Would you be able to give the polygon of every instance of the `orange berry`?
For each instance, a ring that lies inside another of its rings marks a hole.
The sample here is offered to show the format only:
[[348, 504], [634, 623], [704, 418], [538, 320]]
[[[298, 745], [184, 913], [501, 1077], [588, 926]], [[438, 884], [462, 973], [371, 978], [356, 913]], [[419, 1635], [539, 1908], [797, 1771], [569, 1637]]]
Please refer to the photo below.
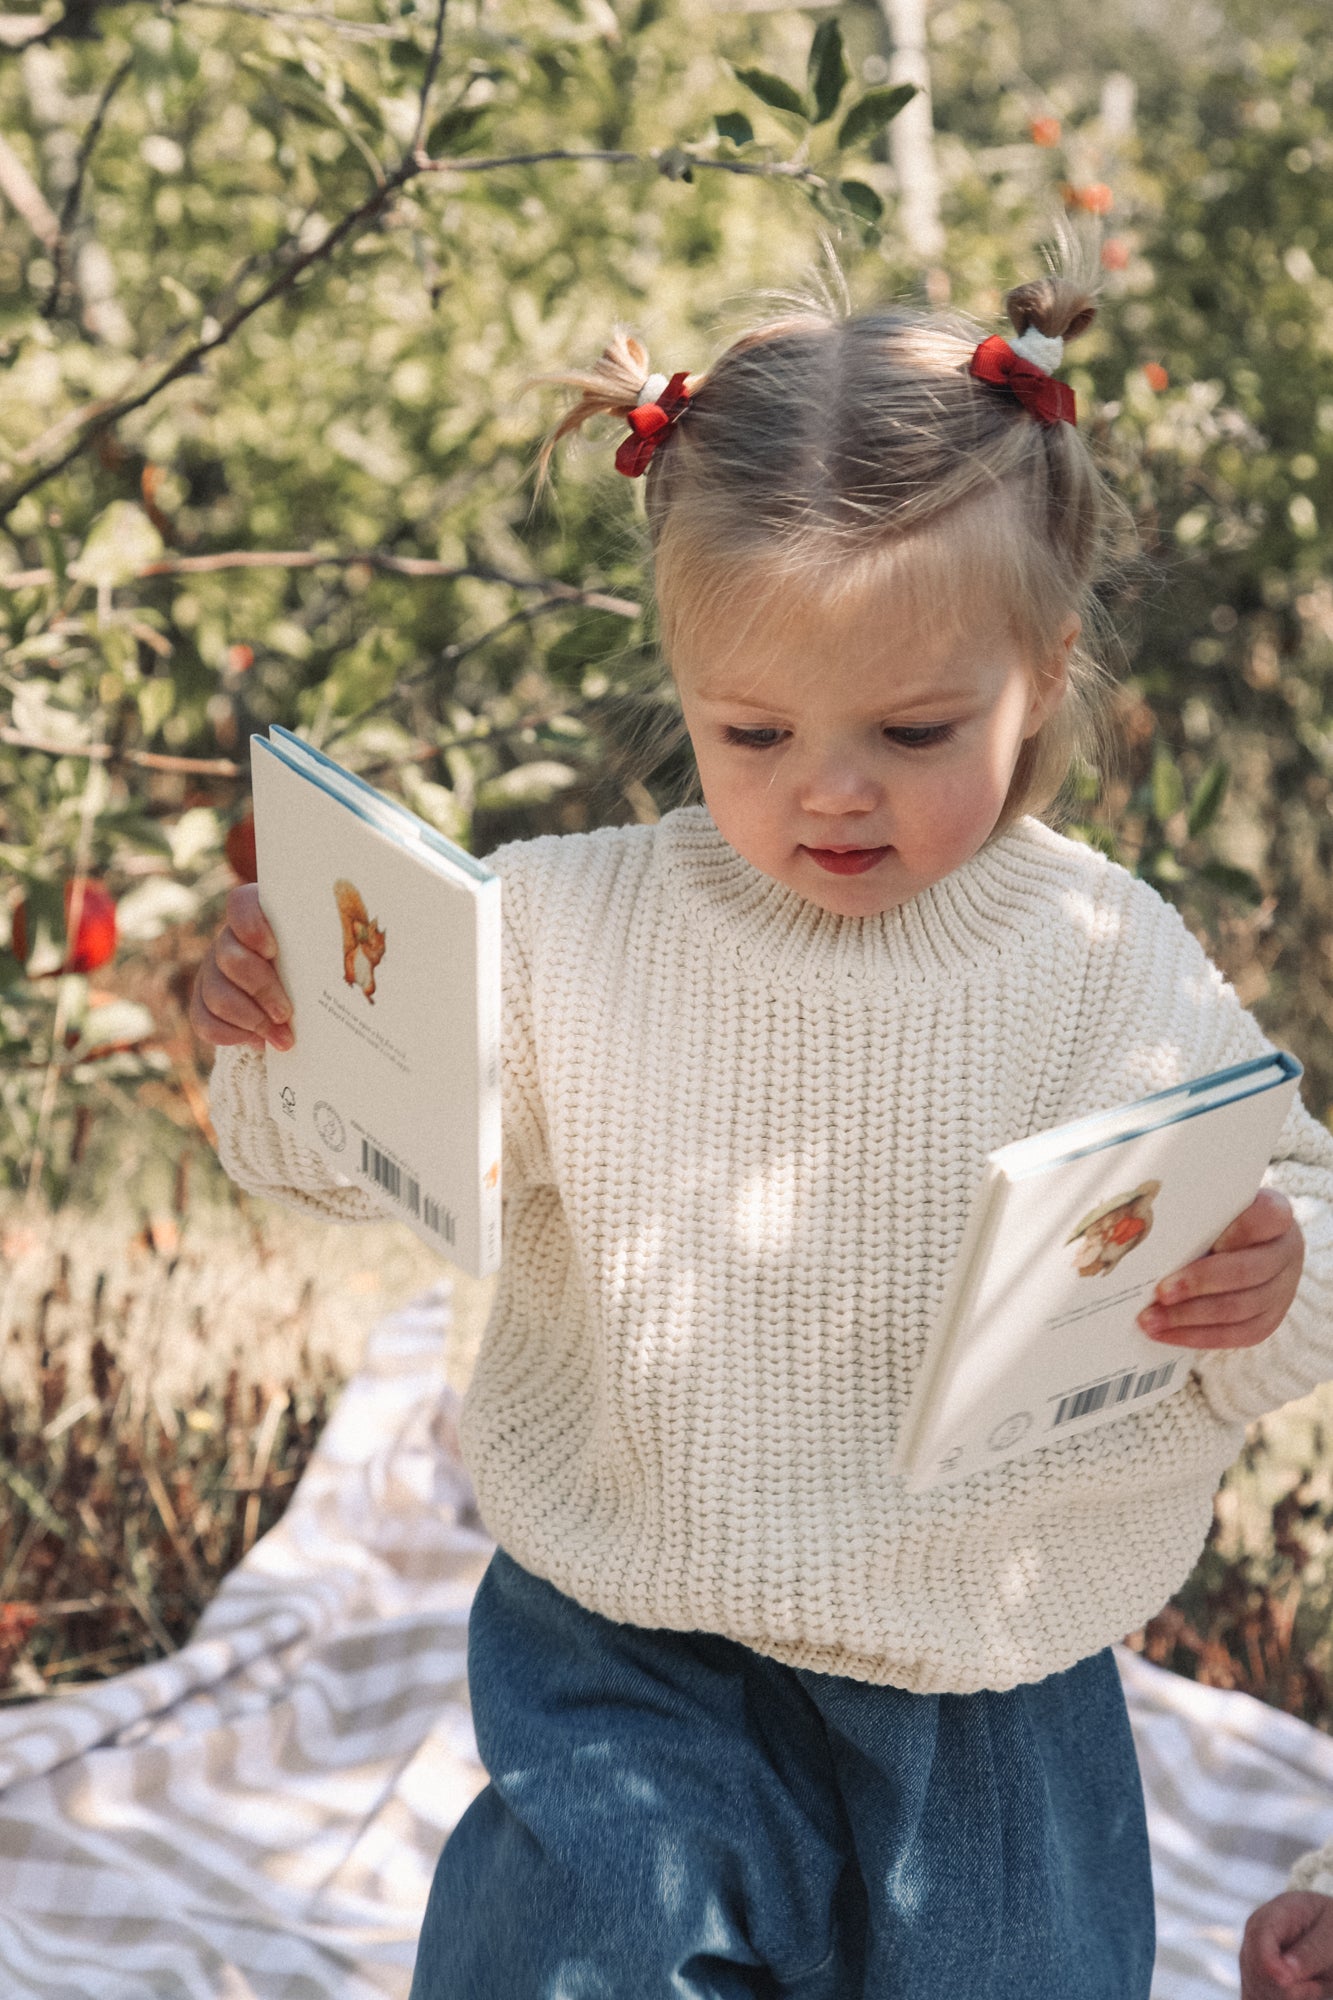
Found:
[[1151, 362], [1144, 365], [1142, 372], [1151, 389], [1159, 393], [1165, 390], [1169, 385], [1169, 376], [1167, 370], [1157, 362]]
[[1100, 261], [1104, 269], [1114, 271], [1120, 271], [1126, 268], [1130, 260], [1130, 247], [1124, 239], [1116, 237], [1107, 238], [1101, 249]]
[[237, 674], [244, 673], [252, 667], [255, 656], [252, 647], [244, 643], [232, 643], [227, 650], [227, 666], [230, 671]]
[[1051, 148], [1059, 144], [1061, 137], [1061, 124], [1059, 119], [1052, 116], [1037, 116], [1030, 121], [1030, 135], [1034, 144], [1040, 147]]
[[1093, 183], [1074, 188], [1075, 205], [1090, 213], [1104, 215], [1110, 212], [1114, 204], [1114, 196], [1110, 187], [1103, 183]]
[[[96, 970], [113, 958], [117, 943], [115, 902], [103, 885], [92, 878], [76, 878], [65, 882], [63, 896], [66, 930], [66, 959], [60, 970], [64, 972], [84, 973]], [[29, 946], [26, 900], [19, 902], [14, 912], [11, 937], [12, 951], [21, 964], [27, 961]], [[70, 922], [76, 889], [81, 887], [82, 893], [76, 934], [71, 937]]]

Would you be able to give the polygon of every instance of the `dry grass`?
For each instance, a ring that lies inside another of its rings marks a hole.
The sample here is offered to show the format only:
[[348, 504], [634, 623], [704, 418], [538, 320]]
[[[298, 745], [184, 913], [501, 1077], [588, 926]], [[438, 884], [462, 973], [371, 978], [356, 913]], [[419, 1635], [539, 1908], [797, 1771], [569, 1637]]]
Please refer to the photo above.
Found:
[[1218, 1495], [1209, 1541], [1186, 1586], [1131, 1644], [1152, 1661], [1207, 1685], [1242, 1690], [1333, 1734], [1333, 1470], [1327, 1447], [1333, 1432], [1333, 1385], [1326, 1385], [1312, 1396], [1253, 1427], [1245, 1449]]
[[12, 1203], [0, 1229], [0, 1700], [22, 1699], [122, 1671], [183, 1644], [226, 1573], [280, 1516], [374, 1319], [448, 1274], [455, 1286], [455, 1318], [444, 1356], [450, 1379], [463, 1386], [492, 1289], [451, 1270], [396, 1222], [341, 1228], [237, 1195], [230, 1205], [140, 1217], [126, 1210], [25, 1215]]
[[[122, 1671], [182, 1644], [229, 1569], [280, 1516], [373, 1320], [448, 1273], [454, 1284], [455, 1319], [444, 1356], [450, 1379], [464, 1387], [493, 1289], [448, 1268], [397, 1222], [341, 1228], [239, 1194], [225, 1204], [156, 1214], [68, 1209], [23, 1220], [15, 1203], [0, 1222], [0, 1701], [14, 1701]], [[1219, 1496], [1209, 1547], [1176, 1600], [1129, 1642], [1154, 1661], [1210, 1685], [1241, 1689], [1333, 1733], [1333, 1384], [1257, 1426]]]

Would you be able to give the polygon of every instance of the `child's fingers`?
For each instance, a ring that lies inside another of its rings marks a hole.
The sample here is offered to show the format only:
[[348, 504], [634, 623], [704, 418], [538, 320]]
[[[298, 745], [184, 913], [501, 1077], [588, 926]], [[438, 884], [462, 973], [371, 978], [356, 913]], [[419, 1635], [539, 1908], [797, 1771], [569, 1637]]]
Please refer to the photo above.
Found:
[[1246, 1291], [1271, 1282], [1285, 1271], [1296, 1246], [1288, 1240], [1289, 1231], [1280, 1236], [1249, 1248], [1214, 1252], [1182, 1268], [1161, 1281], [1156, 1288], [1157, 1302], [1174, 1305], [1190, 1299], [1234, 1291]]
[[1144, 1309], [1139, 1318], [1140, 1325], [1147, 1331], [1161, 1335], [1171, 1328], [1172, 1334], [1192, 1332], [1207, 1326], [1229, 1326], [1260, 1318], [1274, 1309], [1285, 1313], [1291, 1290], [1282, 1273], [1259, 1286], [1206, 1295], [1167, 1306], [1154, 1304]]
[[256, 884], [247, 883], [235, 886], [229, 891], [226, 902], [226, 924], [242, 945], [268, 959], [275, 959], [278, 951], [277, 940], [263, 913]]
[[190, 1003], [188, 1016], [191, 1027], [200, 1039], [216, 1046], [245, 1045], [262, 1051], [266, 1045], [263, 1035], [231, 1023], [214, 1014], [200, 998], [199, 989], [197, 984]]
[[1333, 1910], [1333, 1900], [1310, 1892], [1285, 1892], [1256, 1909], [1246, 1926], [1239, 1959], [1243, 2000], [1325, 2000], [1330, 1990], [1323, 1979], [1330, 1962], [1326, 1925]]
[[223, 979], [255, 1001], [272, 1021], [290, 1020], [292, 1010], [291, 1003], [272, 960], [255, 952], [237, 939], [228, 926], [218, 934], [210, 958]]
[[1222, 1233], [1212, 1247], [1213, 1252], [1237, 1250], [1247, 1246], [1280, 1237], [1293, 1225], [1294, 1217], [1290, 1202], [1279, 1190], [1262, 1188], [1254, 1200]]
[[[217, 963], [221, 937], [200, 968], [190, 1000], [190, 1025], [202, 1039], [225, 1046], [231, 1042], [248, 1042], [252, 1048], [261, 1048], [267, 1039], [277, 1048], [292, 1047], [292, 1030], [275, 1014], [268, 1014], [261, 1000], [222, 973]], [[264, 969], [276, 991], [288, 1017], [291, 1009], [267, 962], [246, 951], [247, 962]], [[245, 949], [236, 945], [236, 953]]]

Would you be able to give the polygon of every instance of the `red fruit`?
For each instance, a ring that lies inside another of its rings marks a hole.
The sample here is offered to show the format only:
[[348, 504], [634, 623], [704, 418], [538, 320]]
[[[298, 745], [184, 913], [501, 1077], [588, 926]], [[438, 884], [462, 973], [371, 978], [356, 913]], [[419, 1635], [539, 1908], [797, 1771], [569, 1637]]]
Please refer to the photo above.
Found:
[[227, 666], [230, 671], [237, 674], [244, 673], [252, 667], [255, 655], [252, 647], [247, 644], [238, 642], [227, 646]]
[[1030, 135], [1033, 143], [1040, 147], [1050, 148], [1059, 144], [1061, 136], [1061, 121], [1053, 116], [1039, 116], [1032, 119], [1030, 125]]
[[1117, 271], [1124, 270], [1128, 265], [1131, 253], [1129, 245], [1124, 239], [1113, 237], [1107, 239], [1100, 252], [1100, 260], [1103, 267], [1108, 270]]
[[[115, 906], [113, 898], [101, 883], [86, 877], [67, 880], [63, 893], [66, 934], [66, 959], [60, 970], [64, 972], [87, 973], [97, 969], [114, 957], [117, 941]], [[26, 962], [29, 948], [26, 901], [20, 901], [14, 912], [12, 928], [12, 950], [21, 963]], [[76, 932], [71, 935], [71, 920], [76, 891], [81, 888], [82, 894]]]
[[1093, 183], [1072, 188], [1073, 205], [1093, 214], [1102, 215], [1108, 214], [1114, 205], [1114, 195], [1110, 187], [1103, 183]]
[[240, 880], [246, 882], [257, 882], [257, 863], [253, 814], [248, 813], [230, 828], [226, 836], [224, 847], [226, 857], [233, 870]]
[[1159, 393], [1165, 390], [1169, 384], [1169, 376], [1167, 370], [1157, 362], [1151, 362], [1144, 365], [1142, 372], [1150, 388]]

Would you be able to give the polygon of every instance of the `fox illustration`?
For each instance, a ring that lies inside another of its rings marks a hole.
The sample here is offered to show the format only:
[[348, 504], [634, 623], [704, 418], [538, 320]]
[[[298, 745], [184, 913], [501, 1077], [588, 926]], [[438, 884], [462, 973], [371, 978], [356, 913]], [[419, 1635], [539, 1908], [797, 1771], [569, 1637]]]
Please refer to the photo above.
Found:
[[370, 1004], [374, 1003], [375, 969], [385, 955], [387, 935], [368, 915], [361, 895], [350, 881], [341, 878], [332, 885], [342, 925], [345, 983], [358, 984]]

